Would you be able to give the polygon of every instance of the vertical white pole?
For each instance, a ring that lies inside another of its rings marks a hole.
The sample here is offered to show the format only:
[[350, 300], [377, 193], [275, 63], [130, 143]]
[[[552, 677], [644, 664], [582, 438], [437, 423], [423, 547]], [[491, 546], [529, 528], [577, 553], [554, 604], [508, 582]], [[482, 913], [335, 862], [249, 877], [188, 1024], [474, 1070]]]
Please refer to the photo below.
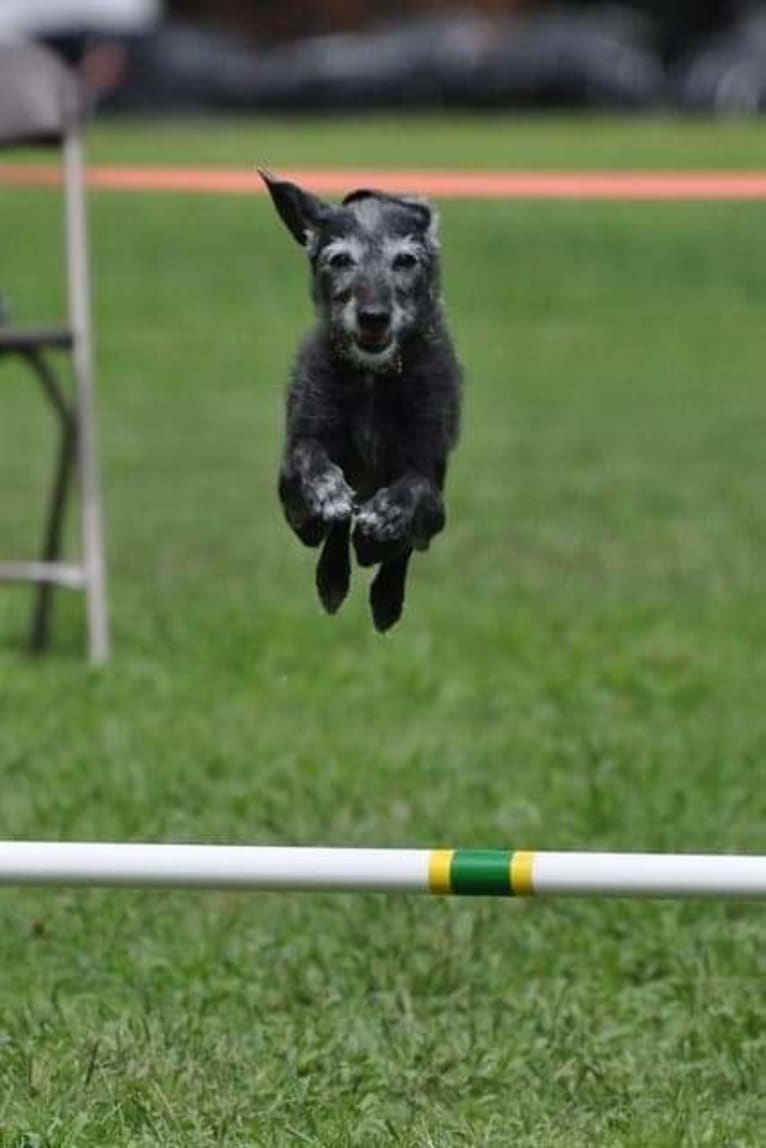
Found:
[[110, 645], [101, 501], [93, 391], [93, 362], [85, 189], [85, 169], [80, 129], [69, 129], [65, 137], [64, 150], [68, 289], [71, 327], [74, 335], [73, 351], [78, 419], [78, 455], [81, 504], [81, 540], [85, 578], [90, 660], [95, 663], [107, 661]]

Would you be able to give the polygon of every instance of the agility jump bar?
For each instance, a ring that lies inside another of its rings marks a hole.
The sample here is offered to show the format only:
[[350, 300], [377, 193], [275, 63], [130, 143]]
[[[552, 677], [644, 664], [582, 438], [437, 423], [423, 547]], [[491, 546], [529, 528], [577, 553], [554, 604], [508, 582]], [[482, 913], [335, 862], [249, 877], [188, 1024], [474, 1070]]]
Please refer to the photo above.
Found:
[[185, 889], [234, 889], [256, 891], [334, 891], [506, 896], [568, 896], [666, 898], [766, 898], [766, 856], [740, 855], [524, 851], [457, 849], [336, 848], [127, 843], [0, 841], [0, 886], [92, 886]]

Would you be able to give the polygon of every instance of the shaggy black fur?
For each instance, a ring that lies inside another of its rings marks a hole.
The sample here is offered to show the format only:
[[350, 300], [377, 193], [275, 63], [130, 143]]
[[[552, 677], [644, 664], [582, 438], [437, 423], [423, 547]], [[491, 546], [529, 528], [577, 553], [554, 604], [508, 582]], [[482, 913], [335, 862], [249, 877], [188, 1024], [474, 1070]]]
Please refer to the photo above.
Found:
[[[319, 323], [300, 348], [288, 394], [286, 445], [279, 478], [279, 492], [287, 520], [303, 543], [315, 547], [324, 542], [315, 577], [323, 606], [333, 614], [347, 595], [351, 576], [350, 541], [361, 566], [380, 565], [371, 585], [370, 599], [375, 628], [384, 632], [399, 619], [403, 607], [407, 569], [413, 549], [425, 550], [446, 521], [443, 493], [449, 454], [458, 438], [461, 374], [443, 316], [438, 290], [438, 247], [425, 228], [433, 228], [433, 214], [426, 204], [380, 196], [382, 209], [361, 219], [353, 213], [357, 195], [347, 198], [348, 206], [330, 207], [293, 185], [264, 176], [280, 215], [311, 256]], [[365, 336], [365, 306], [400, 317], [391, 328], [396, 347], [379, 361], [364, 354], [365, 343], [354, 344], [350, 329]], [[322, 266], [322, 252], [334, 239], [356, 235], [359, 266], [334, 270]], [[390, 271], [392, 243], [412, 244], [412, 232], [423, 248], [415, 266], [403, 259], [404, 270]], [[341, 313], [345, 307], [346, 325], [341, 329]]]

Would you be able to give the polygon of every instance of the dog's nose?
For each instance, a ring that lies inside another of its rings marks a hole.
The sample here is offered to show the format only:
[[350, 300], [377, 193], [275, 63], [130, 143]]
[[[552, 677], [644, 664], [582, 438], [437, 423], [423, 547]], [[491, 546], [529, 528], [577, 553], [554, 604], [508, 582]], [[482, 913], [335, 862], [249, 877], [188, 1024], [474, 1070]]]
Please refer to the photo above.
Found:
[[387, 306], [381, 305], [370, 305], [359, 308], [358, 313], [358, 321], [360, 328], [364, 331], [371, 333], [383, 333], [388, 327], [391, 320], [391, 311]]

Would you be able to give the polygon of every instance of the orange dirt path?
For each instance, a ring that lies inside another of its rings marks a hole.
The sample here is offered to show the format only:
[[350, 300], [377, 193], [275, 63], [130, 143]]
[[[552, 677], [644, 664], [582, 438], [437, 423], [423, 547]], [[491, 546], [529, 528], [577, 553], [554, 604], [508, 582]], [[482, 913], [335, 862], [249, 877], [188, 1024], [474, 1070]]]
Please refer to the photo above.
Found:
[[[490, 172], [435, 170], [310, 169], [279, 170], [280, 177], [298, 182], [318, 193], [338, 194], [355, 187], [370, 186], [382, 191], [428, 195], [444, 199], [488, 199], [612, 201], [766, 201], [766, 172], [672, 172], [668, 171], [636, 172], [509, 171]], [[88, 168], [88, 183], [92, 188], [120, 191], [239, 195], [263, 194], [265, 189], [255, 169], [96, 165]], [[60, 172], [54, 165], [0, 164], [0, 186], [47, 187], [60, 183]]]

